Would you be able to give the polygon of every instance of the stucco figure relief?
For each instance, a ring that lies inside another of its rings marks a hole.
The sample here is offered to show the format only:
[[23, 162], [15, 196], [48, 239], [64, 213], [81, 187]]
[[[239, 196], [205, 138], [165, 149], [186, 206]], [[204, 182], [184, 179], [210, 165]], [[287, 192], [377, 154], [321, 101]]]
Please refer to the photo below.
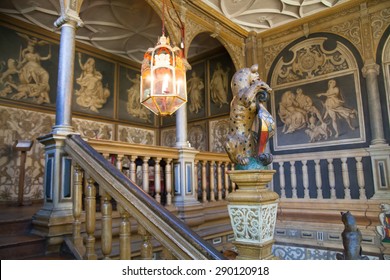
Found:
[[189, 100], [189, 107], [188, 107], [190, 112], [193, 113], [197, 114], [202, 107], [204, 107], [204, 102], [202, 97], [203, 95], [204, 84], [203, 80], [199, 77], [195, 71], [193, 71], [191, 75], [191, 77], [187, 82], [187, 88]]
[[232, 162], [236, 164], [236, 169], [266, 169], [266, 166], [272, 162], [272, 155], [264, 152], [269, 138], [273, 136], [275, 129], [275, 123], [272, 117], [263, 104], [268, 100], [268, 95], [272, 90], [266, 83], [261, 80], [257, 71], [259, 66], [257, 64], [249, 68], [244, 68], [235, 73], [232, 79], [231, 86], [232, 87], [233, 99], [231, 103], [229, 131], [225, 148]]
[[151, 111], [141, 104], [140, 99], [140, 74], [136, 74], [135, 78], [131, 78], [127, 73], [126, 75], [127, 79], [132, 83], [131, 87], [127, 90], [128, 97], [127, 108], [127, 112], [132, 116], [150, 122], [150, 117]]
[[218, 62], [212, 76], [210, 83], [210, 88], [211, 98], [214, 103], [219, 107], [221, 107], [225, 104], [228, 104], [228, 75], [230, 70], [228, 67], [225, 71], [222, 67], [222, 64]]
[[95, 59], [90, 56], [83, 64], [82, 59], [82, 54], [78, 52], [78, 57], [79, 65], [82, 71], [81, 75], [76, 79], [76, 83], [81, 87], [75, 91], [76, 99], [76, 103], [82, 107], [94, 112], [98, 113], [100, 111], [97, 109], [101, 109], [107, 101], [108, 97], [110, 96], [110, 92], [106, 84], [104, 87], [102, 81], [103, 77], [102, 74], [96, 70]]
[[[7, 60], [6, 66], [1, 69], [0, 78], [0, 85], [2, 89], [0, 91], [0, 96], [3, 97], [10, 95], [12, 99], [18, 100], [32, 98], [32, 101], [37, 104], [50, 103], [49, 92], [50, 88], [49, 83], [49, 72], [41, 66], [41, 61], [49, 60], [51, 57], [51, 48], [48, 42], [19, 33], [16, 33], [21, 37], [27, 41], [27, 46], [23, 50], [20, 46], [19, 58], [17, 59], [9, 57]], [[36, 46], [42, 46], [44, 45], [49, 45], [48, 55], [42, 57], [36, 50]], [[2, 65], [6, 65], [4, 61]]]

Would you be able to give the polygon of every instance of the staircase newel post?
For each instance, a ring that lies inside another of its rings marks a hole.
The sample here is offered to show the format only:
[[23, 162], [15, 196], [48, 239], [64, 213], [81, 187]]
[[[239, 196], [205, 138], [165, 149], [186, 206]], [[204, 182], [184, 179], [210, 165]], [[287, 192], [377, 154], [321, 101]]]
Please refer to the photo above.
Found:
[[272, 248], [274, 241], [274, 233], [276, 222], [279, 195], [265, 186], [273, 179], [275, 170], [270, 170], [269, 166], [274, 160], [267, 146], [268, 139], [275, 133], [276, 126], [273, 117], [267, 110], [265, 105], [272, 91], [270, 87], [260, 79], [258, 72], [258, 65], [254, 64], [249, 68], [242, 68], [234, 74], [231, 82], [233, 97], [231, 104], [229, 131], [225, 147], [229, 157], [235, 165], [235, 169], [228, 172], [232, 182], [238, 186], [237, 190], [228, 195], [228, 210], [235, 238], [234, 243], [238, 250], [237, 259], [245, 260], [268, 259], [275, 259], [272, 253]]
[[58, 252], [60, 246], [64, 240], [64, 235], [72, 233], [72, 178], [71, 174], [72, 170], [72, 160], [69, 158], [64, 150], [65, 140], [68, 135], [75, 134], [72, 124], [72, 117], [71, 110], [74, 74], [75, 42], [75, 38], [76, 28], [82, 26], [83, 23], [79, 17], [80, 10], [83, 0], [78, 0], [70, 1], [60, 0], [61, 11], [61, 15], [54, 24], [57, 28], [61, 29], [58, 70], [58, 75], [55, 124], [50, 134], [39, 137], [38, 139], [45, 147], [44, 202], [42, 209], [34, 216], [33, 225], [33, 232], [42, 236], [46, 236], [48, 245], [47, 252]]
[[274, 243], [274, 233], [276, 222], [279, 195], [265, 187], [272, 180], [275, 170], [235, 170], [233, 171], [228, 171], [230, 178], [238, 187], [237, 191], [233, 192], [228, 195], [228, 209], [232, 227], [234, 232], [235, 238], [234, 244], [238, 250], [238, 254], [237, 259], [245, 260], [264, 259], [277, 259], [272, 253], [272, 247]]

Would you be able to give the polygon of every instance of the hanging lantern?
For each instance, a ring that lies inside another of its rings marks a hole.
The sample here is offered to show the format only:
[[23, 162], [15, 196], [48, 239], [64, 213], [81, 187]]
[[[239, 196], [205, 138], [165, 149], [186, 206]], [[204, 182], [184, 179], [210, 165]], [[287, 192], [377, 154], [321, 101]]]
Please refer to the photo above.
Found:
[[151, 48], [145, 53], [141, 71], [141, 82], [140, 99], [142, 104], [157, 115], [165, 116], [173, 114], [177, 109], [187, 102], [186, 83], [186, 71], [183, 59], [181, 56], [181, 50], [176, 47], [171, 47], [169, 43], [169, 37], [167, 37], [163, 34], [159, 39], [159, 41], [155, 48]]

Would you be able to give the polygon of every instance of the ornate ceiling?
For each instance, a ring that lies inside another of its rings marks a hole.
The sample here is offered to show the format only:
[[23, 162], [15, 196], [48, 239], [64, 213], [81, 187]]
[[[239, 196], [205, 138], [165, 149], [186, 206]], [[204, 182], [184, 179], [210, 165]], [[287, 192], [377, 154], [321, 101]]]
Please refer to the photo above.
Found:
[[261, 32], [287, 23], [319, 12], [342, 2], [346, 2], [348, 0], [203, 0], [203, 2], [210, 6], [238, 25], [249, 31]]
[[[134, 61], [141, 62], [145, 51], [156, 44], [157, 36], [161, 35], [162, 24], [161, 20], [154, 10], [143, 0], [84, 0], [79, 17], [84, 21], [84, 26], [78, 30], [76, 36], [78, 40], [102, 50], [128, 58]], [[317, 12], [348, 0], [203, 0], [203, 2], [232, 21], [248, 31], [252, 30], [259, 32], [281, 25]], [[58, 0], [0, 0], [0, 12], [44, 28], [48, 30], [55, 30], [53, 23], [59, 17], [60, 5]], [[218, 41], [206, 35], [196, 37], [191, 44], [188, 57], [219, 46]]]

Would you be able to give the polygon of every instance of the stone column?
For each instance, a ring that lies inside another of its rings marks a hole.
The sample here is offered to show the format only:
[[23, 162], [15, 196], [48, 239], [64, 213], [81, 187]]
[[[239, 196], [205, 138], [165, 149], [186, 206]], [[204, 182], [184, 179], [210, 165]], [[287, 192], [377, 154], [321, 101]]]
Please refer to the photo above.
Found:
[[190, 145], [187, 139], [187, 105], [186, 103], [180, 107], [176, 112], [176, 147], [179, 148], [186, 148], [190, 147]]
[[228, 171], [231, 181], [238, 185], [237, 191], [229, 194], [227, 198], [228, 202], [228, 209], [235, 238], [234, 244], [238, 250], [238, 254], [237, 259], [244, 260], [271, 259], [277, 259], [272, 253], [272, 247], [274, 243], [274, 235], [277, 213], [279, 195], [265, 187], [272, 180], [275, 170], [233, 170], [235, 171]]
[[363, 76], [366, 80], [367, 92], [369, 109], [370, 125], [372, 137], [371, 144], [374, 145], [382, 144], [386, 144], [384, 137], [382, 113], [379, 95], [378, 82], [377, 77], [379, 74], [379, 65], [371, 61], [367, 61], [362, 70]]
[[37, 138], [45, 147], [44, 203], [42, 209], [38, 211], [33, 220], [33, 232], [47, 237], [48, 243], [48, 251], [57, 251], [63, 240], [62, 236], [67, 233], [72, 233], [72, 178], [72, 169], [71, 160], [64, 151], [64, 141], [67, 135], [74, 133], [72, 126], [71, 105], [73, 86], [75, 47], [75, 31], [77, 26], [81, 26], [82, 22], [78, 15], [83, 1], [82, 0], [68, 1], [60, 1], [61, 7], [61, 16], [55, 23], [56, 27], [61, 28], [60, 49], [59, 54], [56, 114], [56, 121], [51, 133], [47, 135]]

